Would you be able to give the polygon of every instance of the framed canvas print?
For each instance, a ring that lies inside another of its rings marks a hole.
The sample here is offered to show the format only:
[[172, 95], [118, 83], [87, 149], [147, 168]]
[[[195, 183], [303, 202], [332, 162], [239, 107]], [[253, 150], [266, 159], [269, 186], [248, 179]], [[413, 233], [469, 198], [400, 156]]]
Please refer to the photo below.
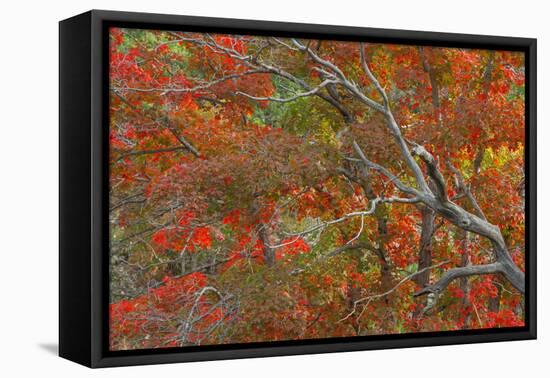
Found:
[[60, 22], [60, 356], [91, 367], [191, 361], [527, 339], [536, 338], [536, 195], [535, 191], [536, 43], [534, 39], [405, 31], [101, 11], [92, 11]]

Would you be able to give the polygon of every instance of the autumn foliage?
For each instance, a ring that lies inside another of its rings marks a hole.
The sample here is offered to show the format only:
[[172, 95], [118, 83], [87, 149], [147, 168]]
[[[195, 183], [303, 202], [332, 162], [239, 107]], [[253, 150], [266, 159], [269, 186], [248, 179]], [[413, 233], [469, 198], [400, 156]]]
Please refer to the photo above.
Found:
[[[388, 118], [364, 101], [358, 92], [382, 105], [385, 100], [367, 73], [371, 72], [387, 96], [387, 103], [409, 149], [422, 146], [435, 161], [444, 179], [444, 198], [496, 226], [517, 269], [524, 270], [524, 189], [525, 83], [523, 54], [518, 52], [291, 39], [111, 28], [110, 33], [110, 347], [114, 350], [356, 336], [518, 326], [524, 325], [523, 293], [502, 274], [475, 274], [454, 279], [437, 294], [414, 295], [438, 281], [450, 268], [489, 264], [495, 261], [491, 240], [453, 222], [440, 211], [402, 194], [389, 176], [362, 164], [353, 143], [361, 147], [368, 159], [392, 172], [405, 185], [416, 187], [414, 175], [402, 158], [402, 150], [387, 126]], [[413, 157], [426, 177], [432, 174], [419, 153]], [[437, 180], [429, 179], [429, 191], [437, 192]], [[320, 64], [316, 56], [333, 65]]]

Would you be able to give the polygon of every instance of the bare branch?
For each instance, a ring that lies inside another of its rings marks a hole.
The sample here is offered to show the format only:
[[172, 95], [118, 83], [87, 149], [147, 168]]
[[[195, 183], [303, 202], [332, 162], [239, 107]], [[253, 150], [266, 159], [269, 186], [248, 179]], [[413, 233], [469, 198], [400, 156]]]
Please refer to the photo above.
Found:
[[139, 193], [132, 195], [129, 196], [115, 204], [110, 207], [109, 210], [110, 212], [125, 205], [130, 204], [144, 203], [147, 200], [144, 198], [138, 198], [143, 195], [143, 192], [139, 192]]
[[293, 47], [288, 44], [280, 39], [275, 37], [270, 38], [270, 39], [283, 46], [290, 50], [295, 51], [299, 51], [299, 49]]
[[461, 277], [466, 277], [474, 275], [481, 275], [499, 273], [503, 273], [503, 266], [498, 262], [482, 265], [475, 265], [453, 268], [445, 272], [437, 282], [422, 289], [413, 295], [418, 296], [430, 293], [438, 294], [442, 291], [454, 280]]
[[327, 85], [336, 83], [336, 80], [325, 80], [320, 84], [312, 89], [306, 92], [298, 93], [293, 96], [287, 98], [267, 97], [258, 97], [239, 91], [236, 92], [236, 94], [244, 96], [253, 100], [260, 101], [271, 101], [283, 103], [295, 101], [299, 98], [311, 96], [318, 92]]
[[455, 176], [458, 188], [467, 197], [474, 209], [477, 215], [482, 219], [487, 220], [486, 216], [473, 195], [469, 186], [465, 182], [464, 178], [461, 172], [455, 167], [453, 165], [449, 159], [446, 159], [446, 164], [448, 168]]
[[120, 92], [126, 91], [141, 92], [149, 93], [150, 92], [161, 92], [162, 94], [171, 93], [189, 93], [198, 91], [208, 89], [218, 84], [222, 83], [226, 81], [235, 79], [249, 75], [258, 74], [268, 73], [269, 71], [260, 69], [256, 69], [240, 73], [230, 74], [214, 80], [201, 84], [192, 87], [180, 88], [167, 87], [157, 88], [150, 88], [128, 87], [119, 87], [113, 86], [109, 89]]
[[169, 118], [165, 117], [160, 118], [164, 122], [159, 122], [159, 120], [146, 114], [142, 112], [129, 102], [121, 95], [115, 90], [112, 92], [124, 103], [132, 110], [148, 119], [160, 127], [169, 130], [176, 139], [190, 152], [197, 157], [201, 156], [200, 155], [199, 151], [184, 137], [179, 134], [176, 129], [170, 126]]
[[[182, 40], [202, 46], [205, 46], [216, 53], [223, 54], [240, 61], [253, 71], [263, 72], [263, 71], [274, 74], [301, 86], [305, 90], [310, 92], [313, 88], [307, 82], [286, 71], [279, 67], [273, 66], [259, 60], [257, 56], [243, 55], [235, 50], [220, 45], [212, 38], [208, 35], [208, 41], [198, 38], [188, 38], [182, 37], [187, 33], [171, 33], [180, 40]], [[327, 94], [320, 92], [316, 92], [315, 95], [334, 106], [342, 115], [347, 123], [353, 122], [354, 116], [346, 108], [343, 104]], [[291, 50], [297, 50], [291, 46], [278, 39], [274, 39], [279, 45]]]
[[415, 144], [411, 151], [413, 155], [419, 156], [422, 161], [426, 164], [428, 176], [430, 177], [435, 185], [436, 193], [436, 197], [443, 202], [447, 202], [448, 200], [446, 184], [445, 180], [443, 176], [437, 166], [437, 163], [433, 155], [428, 152], [422, 145]]
[[[309, 267], [316, 263], [321, 262], [330, 258], [352, 250], [365, 249], [375, 251], [375, 248], [368, 244], [363, 242], [358, 243], [346, 244], [345, 245], [338, 247], [331, 251], [318, 257], [307, 266]], [[288, 274], [292, 275], [296, 275], [301, 273], [305, 271], [307, 267], [305, 268], [297, 268], [293, 270]]]
[[[360, 91], [356, 84], [349, 81], [343, 72], [334, 64], [320, 57], [312, 50], [308, 47], [303, 45], [295, 39], [292, 39], [293, 43], [301, 50], [308, 53], [309, 56], [317, 63], [327, 68], [335, 74], [331, 75], [338, 78], [341, 85], [342, 85], [356, 97], [370, 107], [378, 111], [383, 114], [387, 114], [386, 108], [370, 98]], [[327, 73], [326, 71], [323, 72]]]
[[[361, 160], [367, 167], [375, 170], [379, 172], [385, 176], [401, 191], [418, 197], [420, 194], [417, 190], [404, 184], [401, 180], [387, 169], [386, 168], [367, 159], [364, 153], [356, 141], [353, 142], [353, 147], [356, 152], [359, 156]], [[415, 198], [415, 201], [418, 202], [418, 198]]]
[[358, 305], [364, 302], [367, 302], [365, 306], [369, 304], [372, 300], [376, 300], [387, 296], [392, 293], [396, 290], [402, 285], [406, 282], [411, 280], [418, 275], [423, 273], [424, 271], [437, 268], [450, 262], [450, 260], [446, 260], [437, 264], [424, 268], [413, 273], [408, 275], [402, 279], [394, 286], [390, 289], [382, 293], [369, 296], [361, 298], [355, 301], [353, 309], [350, 313], [340, 320], [339, 322], [345, 321], [355, 313]]
[[360, 45], [360, 54], [361, 64], [363, 69], [367, 75], [369, 79], [374, 85], [382, 97], [384, 102], [384, 106], [387, 110], [389, 107], [389, 103], [387, 95], [385, 91], [370, 70], [366, 61], [365, 50], [366, 46], [362, 42]]
[[361, 217], [361, 221], [360, 228], [356, 235], [346, 243], [346, 245], [350, 245], [351, 244], [360, 237], [364, 229], [365, 216], [363, 214]]
[[181, 327], [181, 333], [180, 337], [182, 343], [185, 343], [194, 323], [201, 319], [194, 320], [193, 316], [197, 309], [200, 303], [201, 299], [207, 292], [211, 292], [217, 295], [220, 300], [216, 306], [224, 302], [224, 298], [222, 294], [215, 288], [211, 286], [204, 286], [197, 295], [195, 299], [194, 303], [185, 321], [182, 322]]
[[294, 236], [302, 236], [316, 231], [321, 230], [331, 225], [337, 224], [355, 217], [361, 216], [361, 217], [373, 214], [375, 211], [378, 203], [383, 202], [395, 201], [395, 198], [381, 199], [383, 198], [376, 198], [370, 202], [370, 207], [368, 210], [349, 213], [339, 218], [329, 221], [321, 222], [315, 226], [300, 232], [294, 233], [289, 233], [289, 235]]
[[[264, 68], [270, 72], [276, 75], [301, 86], [304, 90], [309, 91], [313, 89], [312, 86], [303, 80], [280, 68], [261, 62], [257, 62], [258, 65]], [[315, 95], [334, 106], [342, 115], [346, 122], [350, 123], [353, 121], [354, 117], [345, 106], [338, 101], [332, 97], [322, 92], [316, 92]]]

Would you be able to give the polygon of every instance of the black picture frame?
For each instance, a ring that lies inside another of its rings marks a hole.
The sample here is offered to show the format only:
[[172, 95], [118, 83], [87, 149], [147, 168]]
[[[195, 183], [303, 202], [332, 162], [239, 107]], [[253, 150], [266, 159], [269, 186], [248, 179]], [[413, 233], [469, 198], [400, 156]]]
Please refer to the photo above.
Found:
[[[90, 367], [102, 367], [273, 356], [472, 343], [536, 339], [536, 39], [334, 26], [213, 18], [93, 10], [60, 22], [59, 85], [60, 162], [59, 289], [59, 356]], [[523, 51], [526, 55], [526, 147], [525, 151], [526, 203], [526, 293], [525, 297], [526, 327], [341, 338], [145, 350], [108, 351], [108, 216], [108, 134], [105, 127], [108, 121], [108, 29], [111, 25], [166, 30], [188, 30], [243, 34], [289, 36], [339, 40], [364, 41], [454, 47], [464, 47]]]

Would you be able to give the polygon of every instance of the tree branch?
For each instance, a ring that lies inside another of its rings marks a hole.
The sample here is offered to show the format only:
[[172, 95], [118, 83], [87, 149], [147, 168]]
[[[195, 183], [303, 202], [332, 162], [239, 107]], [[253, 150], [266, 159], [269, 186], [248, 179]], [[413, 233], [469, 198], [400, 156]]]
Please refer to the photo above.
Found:
[[469, 186], [465, 182], [464, 178], [461, 172], [455, 167], [454, 167], [449, 159], [446, 159], [446, 164], [448, 168], [455, 176], [458, 189], [467, 197], [474, 209], [478, 216], [483, 219], [487, 220], [486, 216], [473, 195]]
[[113, 92], [122, 102], [128, 106], [135, 112], [143, 116], [151, 121], [160, 127], [169, 130], [176, 139], [190, 152], [196, 157], [199, 157], [200, 155], [199, 151], [184, 137], [179, 134], [174, 128], [169, 125], [169, 121], [166, 116], [161, 119], [165, 122], [161, 124], [157, 119], [141, 112], [133, 105], [129, 102], [121, 95], [115, 90]]
[[367, 167], [375, 170], [379, 172], [385, 176], [400, 190], [405, 193], [413, 195], [417, 198], [420, 194], [417, 190], [404, 184], [401, 180], [387, 169], [386, 168], [367, 159], [364, 153], [356, 141], [353, 141], [353, 147], [355, 151], [359, 156], [361, 160]]
[[430, 293], [434, 293], [437, 294], [444, 290], [452, 281], [458, 278], [471, 276], [474, 275], [481, 275], [499, 273], [503, 273], [503, 266], [498, 262], [482, 265], [475, 265], [453, 268], [445, 272], [437, 282], [422, 289], [413, 295], [416, 296], [414, 297]]
[[437, 198], [443, 202], [447, 202], [448, 200], [446, 184], [445, 180], [443, 176], [437, 166], [437, 163], [433, 155], [428, 152], [422, 145], [415, 144], [411, 151], [413, 155], [417, 156], [426, 164], [428, 176], [429, 176], [435, 185], [436, 193]]
[[287, 98], [267, 97], [258, 97], [239, 91], [236, 92], [236, 94], [241, 95], [253, 100], [260, 101], [271, 101], [283, 103], [290, 102], [294, 101], [299, 98], [311, 96], [319, 92], [323, 88], [328, 85], [336, 83], [336, 80], [325, 80], [320, 84], [312, 89], [306, 92], [298, 93], [293, 96]]
[[339, 83], [341, 84], [357, 98], [365, 104], [381, 113], [386, 114], [386, 108], [370, 98], [360, 91], [356, 84], [349, 81], [341, 70], [337, 66], [330, 62], [320, 57], [314, 52], [310, 48], [303, 45], [295, 39], [292, 39], [293, 43], [302, 51], [306, 52], [315, 62], [327, 68], [335, 74], [324, 71], [325, 75], [329, 75], [335, 78], [339, 78]]
[[374, 85], [377, 90], [380, 94], [382, 96], [385, 108], [388, 109], [389, 103], [387, 95], [385, 91], [382, 87], [379, 82], [372, 73], [367, 64], [366, 59], [365, 51], [364, 51], [366, 47], [364, 43], [360, 43], [360, 53], [361, 65], [364, 71], [367, 75], [369, 79]]
[[187, 147], [183, 146], [174, 146], [176, 147], [171, 147], [158, 149], [148, 150], [124, 151], [118, 156], [116, 160], [119, 161], [127, 157], [134, 156], [149, 154], [165, 153], [172, 152], [182, 150], [187, 150]]
[[[450, 260], [446, 260], [437, 264], [424, 268], [408, 275], [402, 279], [394, 286], [390, 289], [382, 293], [368, 296], [359, 299], [354, 302], [354, 306], [352, 311], [345, 317], [338, 321], [340, 322], [344, 321], [353, 315], [356, 311], [358, 305], [364, 302], [370, 303], [373, 300], [379, 299], [389, 295], [399, 288], [402, 285], [406, 282], [411, 280], [418, 275], [430, 269], [434, 269], [450, 262]], [[359, 316], [363, 313], [361, 312]]]
[[143, 92], [147, 93], [151, 92], [174, 93], [189, 93], [198, 91], [208, 89], [218, 84], [222, 83], [226, 81], [231, 80], [245, 76], [255, 74], [268, 73], [268, 70], [256, 69], [249, 71], [227, 75], [217, 79], [201, 84], [197, 85], [193, 87], [179, 88], [166, 87], [160, 88], [150, 88], [128, 87], [111, 87], [111, 90], [119, 91], [126, 91]]

